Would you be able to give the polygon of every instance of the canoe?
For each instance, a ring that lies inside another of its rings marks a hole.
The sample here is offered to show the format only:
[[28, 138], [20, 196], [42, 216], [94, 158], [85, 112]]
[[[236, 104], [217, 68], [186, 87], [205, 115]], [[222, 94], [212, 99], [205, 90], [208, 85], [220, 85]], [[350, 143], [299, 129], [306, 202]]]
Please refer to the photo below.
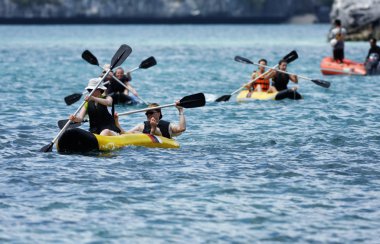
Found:
[[320, 67], [322, 74], [327, 75], [366, 75], [367, 73], [366, 69], [363, 63], [356, 62], [348, 59], [344, 59], [342, 63], [338, 63], [331, 57], [324, 57], [320, 63]]
[[277, 91], [276, 93], [258, 92], [252, 92], [248, 97], [248, 90], [242, 90], [237, 96], [237, 98], [236, 98], [238, 102], [245, 102], [255, 100], [275, 100], [275, 98], [277, 94]]
[[103, 136], [91, 133], [87, 131], [77, 128], [73, 128], [75, 129], [70, 129], [64, 132], [58, 141], [57, 146], [57, 151], [61, 153], [84, 153], [94, 151], [110, 151], [129, 146], [134, 146], [156, 148], [180, 148], [179, 143], [173, 139], [169, 139], [161, 136], [157, 136], [146, 134], [138, 134], [134, 133], [129, 134], [125, 134], [118, 136]]

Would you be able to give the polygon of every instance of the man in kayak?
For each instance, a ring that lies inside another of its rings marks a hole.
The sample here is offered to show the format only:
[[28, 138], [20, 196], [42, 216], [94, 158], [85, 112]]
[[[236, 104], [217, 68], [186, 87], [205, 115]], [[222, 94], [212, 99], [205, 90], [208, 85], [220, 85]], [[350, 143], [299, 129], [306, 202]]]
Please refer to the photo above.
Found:
[[334, 22], [335, 27], [331, 30], [329, 34], [330, 44], [332, 45], [333, 49], [333, 57], [335, 61], [339, 63], [343, 63], [344, 55], [344, 42], [345, 36], [347, 32], [345, 28], [343, 27], [342, 26], [341, 21], [337, 18]]
[[[297, 84], [298, 82], [298, 77], [295, 75], [291, 75], [287, 74], [277, 71], [273, 68], [269, 73], [264, 76], [264, 78], [268, 79], [272, 79], [273, 83], [273, 87], [270, 89], [274, 91], [272, 92], [280, 92], [276, 95], [275, 100], [280, 100], [284, 98], [288, 98], [296, 100], [302, 98], [302, 96], [296, 91], [298, 87], [294, 87], [290, 89], [289, 90], [287, 84], [288, 86], [289, 81], [291, 81]], [[287, 63], [285, 60], [281, 60], [279, 63], [278, 69], [282, 71], [286, 72], [287, 67]]]
[[380, 57], [380, 47], [378, 46], [377, 45], [377, 41], [374, 37], [369, 40], [370, 44], [370, 48], [366, 57], [365, 64], [367, 70], [369, 74], [377, 73], [376, 72], [377, 70], [379, 65]]
[[[186, 130], [186, 122], [184, 114], [184, 108], [179, 106], [175, 106], [178, 110], [179, 114], [179, 125], [163, 120], [162, 119], [162, 114], [160, 108], [146, 111], [147, 120], [142, 123], [137, 125], [133, 128], [127, 132], [121, 128], [120, 124], [119, 124], [117, 112], [115, 115], [115, 119], [117, 127], [119, 128], [122, 134], [129, 133], [142, 133], [161, 136], [168, 138], [171, 138], [179, 135]], [[158, 107], [159, 106], [156, 102], [148, 105], [148, 108]], [[179, 104], [179, 101], [176, 101], [176, 104]]]
[[[111, 107], [113, 102], [112, 97], [103, 95], [107, 88], [102, 84], [97, 87], [95, 92], [90, 96], [85, 97], [86, 102], [80, 111], [77, 116], [73, 115], [70, 115], [69, 119], [74, 122], [82, 122], [87, 113], [88, 114], [90, 123], [90, 127], [89, 131], [92, 133], [108, 136], [115, 136], [120, 133], [120, 129], [116, 126], [114, 118], [108, 109], [108, 107]], [[100, 80], [100, 78], [95, 78], [90, 80], [86, 89], [90, 94], [96, 86]]]
[[129, 92], [130, 90], [133, 95], [138, 96], [137, 91], [131, 86], [130, 82], [132, 79], [130, 73], [125, 74], [123, 68], [119, 67], [118, 67], [115, 72], [115, 77], [121, 81], [128, 89], [127, 89], [117, 81], [113, 78], [112, 78], [107, 86], [107, 94], [111, 95], [114, 101], [114, 103], [132, 103], [135, 101], [129, 96]]

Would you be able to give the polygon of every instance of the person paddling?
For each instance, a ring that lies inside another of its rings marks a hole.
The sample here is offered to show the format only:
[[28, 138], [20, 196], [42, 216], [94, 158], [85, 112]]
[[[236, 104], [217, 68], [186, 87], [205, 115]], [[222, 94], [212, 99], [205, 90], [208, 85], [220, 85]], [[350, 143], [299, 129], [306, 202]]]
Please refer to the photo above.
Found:
[[[154, 109], [146, 111], [147, 120], [135, 126], [135, 127], [128, 131], [123, 130], [119, 124], [118, 117], [117, 113], [115, 113], [115, 118], [116, 124], [121, 131], [122, 134], [131, 133], [142, 133], [161, 136], [168, 138], [171, 138], [179, 135], [186, 130], [186, 122], [184, 114], [184, 108], [179, 106], [175, 106], [178, 110], [179, 114], [179, 125], [163, 120], [162, 121], [162, 117], [161, 109]], [[148, 104], [148, 108], [153, 108], [159, 106], [159, 104], [155, 103]], [[176, 103], [178, 105], [181, 103], [177, 100]]]
[[[267, 60], [265, 59], [260, 59], [258, 63], [259, 64], [264, 66], [259, 66], [258, 70], [253, 72], [251, 76], [251, 81], [257, 79], [255, 82], [252, 82], [244, 87], [248, 90], [249, 90], [247, 97], [251, 97], [253, 91], [254, 92], [266, 92], [270, 93], [275, 91], [274, 86], [273, 88], [270, 84], [270, 80], [264, 76], [261, 75], [265, 73], [265, 67], [263, 67], [267, 65]], [[257, 77], [261, 77], [258, 80]]]
[[[131, 86], [130, 82], [132, 79], [130, 73], [125, 74], [123, 69], [122, 67], [118, 67], [115, 72], [115, 77], [122, 82], [125, 86], [124, 86], [118, 82], [118, 81], [113, 78], [110, 79], [110, 83], [107, 86], [107, 94], [109, 94], [113, 99], [115, 104], [120, 103], [133, 103], [136, 101], [131, 97], [129, 95], [129, 90], [134, 96], [138, 97], [138, 94], [136, 90]], [[125, 88], [126, 85], [128, 89]]]
[[[86, 102], [80, 111], [77, 116], [71, 115], [69, 117], [70, 120], [74, 122], [82, 122], [87, 113], [89, 117], [90, 125], [89, 131], [93, 133], [108, 136], [115, 136], [120, 133], [120, 129], [116, 126], [115, 121], [107, 107], [111, 107], [113, 102], [112, 97], [103, 95], [107, 88], [101, 83], [91, 97], [90, 95], [85, 97]], [[98, 83], [100, 78], [95, 78], [90, 80], [86, 88], [85, 88], [89, 93], [95, 88]]]
[[[270, 88], [275, 92], [281, 92], [283, 93], [277, 95], [275, 99], [278, 100], [283, 99], [281, 98], [287, 97], [293, 99], [300, 99], [303, 97], [296, 91], [298, 87], [294, 87], [290, 89], [288, 89], [288, 85], [289, 81], [291, 81], [297, 84], [298, 83], [298, 79], [297, 75], [291, 75], [287, 74], [277, 71], [273, 68], [268, 74], [263, 77], [267, 79], [272, 79], [273, 83], [273, 88]], [[279, 62], [279, 70], [284, 71], [286, 71], [287, 67], [287, 63], [284, 59]], [[286, 94], [285, 91], [294, 95], [290, 96], [291, 95], [284, 96], [280, 96]]]

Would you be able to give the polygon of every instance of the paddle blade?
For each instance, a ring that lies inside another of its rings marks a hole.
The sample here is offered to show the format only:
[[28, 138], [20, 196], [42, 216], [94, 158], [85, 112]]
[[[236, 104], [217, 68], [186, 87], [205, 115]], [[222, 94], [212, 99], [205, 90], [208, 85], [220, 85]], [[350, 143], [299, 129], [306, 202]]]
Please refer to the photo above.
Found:
[[68, 96], [65, 97], [64, 100], [67, 105], [70, 105], [80, 100], [82, 95], [81, 93], [76, 93], [72, 94]]
[[51, 143], [45, 146], [40, 149], [40, 152], [52, 152], [52, 149], [54, 144], [52, 141]]
[[[80, 122], [75, 122], [71, 121], [68, 127], [68, 129], [76, 128], [82, 125], [82, 123]], [[64, 119], [66, 120], [59, 120], [57, 123], [59, 128], [61, 129], [65, 126], [68, 121], [68, 119]]]
[[140, 69], [147, 69], [157, 64], [157, 63], [154, 57], [152, 56], [143, 61], [141, 63], [139, 66]]
[[311, 81], [316, 84], [320, 86], [325, 88], [329, 88], [331, 84], [330, 82], [323, 80], [316, 79], [312, 79]]
[[179, 106], [186, 108], [192, 108], [204, 106], [206, 103], [205, 97], [203, 93], [199, 93], [195, 94], [183, 97], [180, 101], [180, 105]]
[[231, 97], [231, 95], [224, 95], [220, 97], [215, 100], [215, 102], [224, 102], [229, 101], [229, 100]]
[[131, 53], [132, 52], [132, 48], [129, 46], [125, 44], [124, 44], [120, 46], [120, 47], [112, 58], [111, 61], [111, 65], [110, 69], [112, 70], [115, 67], [120, 66]]
[[253, 62], [246, 58], [239, 56], [235, 56], [234, 60], [238, 62], [249, 64], [254, 64]]
[[88, 62], [89, 63], [93, 65], [95, 65], [99, 66], [98, 60], [97, 59], [89, 50], [85, 50], [82, 54], [82, 58]]
[[298, 55], [296, 51], [294, 50], [292, 51], [283, 57], [283, 61], [284, 60], [288, 63], [290, 63], [297, 59], [298, 57]]

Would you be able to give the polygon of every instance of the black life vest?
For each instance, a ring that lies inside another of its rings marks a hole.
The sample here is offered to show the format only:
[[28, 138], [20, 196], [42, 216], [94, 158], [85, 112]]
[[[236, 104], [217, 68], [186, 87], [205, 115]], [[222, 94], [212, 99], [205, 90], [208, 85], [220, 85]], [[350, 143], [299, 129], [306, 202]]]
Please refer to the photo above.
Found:
[[273, 79], [273, 86], [278, 90], [276, 91], [280, 91], [288, 89], [287, 86], [289, 82], [290, 78], [291, 77], [287, 74], [279, 72], [277, 72], [277, 73]]
[[[160, 120], [157, 126], [160, 130], [162, 134], [162, 136], [170, 139], [171, 137], [169, 132], [169, 128], [170, 122], [164, 120]], [[143, 133], [148, 134], [150, 133], [151, 129], [150, 122], [148, 121], [144, 121], [144, 128]]]
[[89, 131], [93, 133], [100, 134], [101, 131], [105, 129], [109, 129], [115, 132], [119, 133], [121, 132], [119, 128], [115, 125], [115, 121], [113, 117], [114, 116], [109, 113], [107, 106], [100, 104], [95, 105], [95, 101], [92, 101], [88, 102], [87, 110], [89, 117], [90, 123], [90, 127]]
[[[118, 93], [123, 93], [125, 89], [126, 88], [117, 81], [113, 78], [112, 78], [109, 83], [107, 89], [107, 94]], [[120, 79], [121, 82], [125, 84], [128, 80], [129, 81], [126, 76], [122, 76], [124, 77]]]

